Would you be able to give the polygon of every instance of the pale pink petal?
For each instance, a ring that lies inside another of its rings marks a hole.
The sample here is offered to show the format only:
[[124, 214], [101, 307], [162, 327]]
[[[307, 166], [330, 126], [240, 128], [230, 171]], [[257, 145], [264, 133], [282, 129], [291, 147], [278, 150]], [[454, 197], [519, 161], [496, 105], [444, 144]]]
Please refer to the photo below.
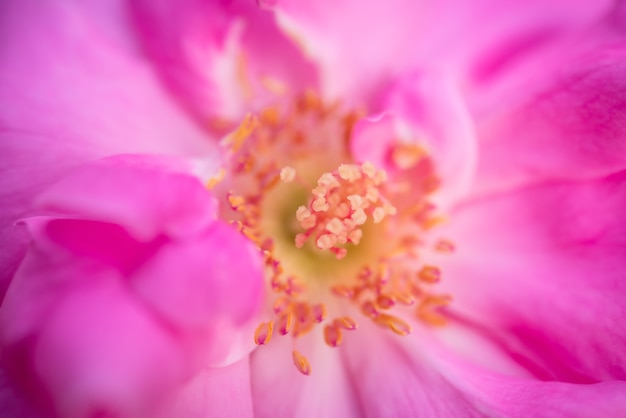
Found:
[[443, 267], [444, 279], [440, 286], [451, 293], [454, 299], [451, 309], [500, 339], [502, 343], [518, 352], [542, 378], [587, 383], [626, 377], [626, 352], [617, 348], [626, 345], [626, 329], [623, 319], [626, 314], [622, 296], [626, 290], [623, 265], [626, 254], [626, 245], [622, 212], [626, 204], [626, 178], [622, 172], [608, 178], [569, 183], [565, 182], [533, 187], [469, 203], [450, 215], [449, 229], [441, 232], [458, 244], [456, 253], [435, 261]]
[[161, 233], [175, 237], [194, 235], [212, 223], [216, 216], [216, 203], [198, 179], [185, 172], [186, 166], [180, 160], [143, 156], [116, 156], [85, 165], [71, 172], [62, 180], [37, 197], [36, 204], [39, 208], [68, 216], [75, 216], [85, 219], [121, 224], [139, 240], [148, 241]]
[[[320, 327], [315, 328], [312, 333], [298, 339], [295, 344], [290, 336], [275, 335], [268, 346], [261, 346], [252, 354], [251, 363], [252, 392], [255, 416], [262, 418], [284, 418], [293, 417], [312, 418], [320, 416], [354, 418], [361, 417], [364, 411], [354, 392], [355, 382], [347, 372], [339, 349], [332, 349], [324, 344]], [[293, 365], [292, 352], [294, 348], [306, 356], [311, 366], [311, 375], [303, 376]]]
[[185, 355], [175, 335], [168, 332], [152, 320], [137, 303], [130, 299], [121, 280], [110, 276], [92, 275], [91, 280], [76, 287], [59, 300], [34, 348], [33, 357], [35, 372], [55, 400], [56, 408], [63, 417], [89, 417], [99, 414], [118, 414], [127, 417], [140, 417], [150, 415], [162, 397], [178, 385], [189, 372], [186, 368]]
[[158, 418], [204, 418], [213, 416], [223, 418], [244, 418], [253, 416], [253, 410], [250, 381], [249, 359], [245, 358], [224, 368], [208, 368], [203, 370], [176, 394], [173, 401], [158, 414]]
[[278, 30], [272, 13], [261, 10], [251, 1], [214, 2], [199, 0], [186, 0], [182, 2], [158, 1], [137, 1], [132, 3], [135, 20], [140, 36], [149, 55], [176, 96], [193, 112], [204, 120], [208, 117], [218, 118], [221, 122], [225, 118], [236, 123], [252, 108], [256, 109], [265, 103], [281, 100], [316, 86], [314, 67], [303, 57], [295, 42], [284, 35]]

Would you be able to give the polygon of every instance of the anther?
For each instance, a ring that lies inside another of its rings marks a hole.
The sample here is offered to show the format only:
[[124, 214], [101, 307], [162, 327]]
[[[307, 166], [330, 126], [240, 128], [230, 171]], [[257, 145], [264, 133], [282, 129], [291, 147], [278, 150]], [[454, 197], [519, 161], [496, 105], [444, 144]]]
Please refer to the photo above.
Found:
[[291, 330], [293, 322], [293, 314], [291, 313], [282, 314], [278, 321], [278, 328], [281, 335], [285, 335]]
[[350, 317], [346, 316], [336, 318], [333, 322], [334, 325], [338, 327], [342, 328], [346, 330], [356, 330], [358, 326], [357, 325], [356, 321]]
[[450, 253], [454, 251], [455, 249], [455, 245], [451, 242], [448, 240], [443, 239], [439, 241], [438, 241], [435, 246], [435, 250], [442, 253]]
[[265, 323], [261, 323], [256, 329], [254, 334], [254, 338], [255, 344], [260, 345], [265, 345], [269, 343], [271, 339], [273, 331], [273, 322], [269, 322]]
[[392, 331], [398, 335], [405, 336], [411, 333], [411, 328], [409, 324], [397, 317], [392, 315], [385, 314], [381, 314], [373, 320], [381, 325], [388, 327]]
[[303, 374], [308, 376], [311, 372], [311, 367], [307, 359], [300, 353], [296, 350], [293, 350], [293, 351], [292, 355], [294, 364], [299, 371]]
[[383, 294], [382, 294], [377, 297], [376, 303], [378, 307], [385, 310], [388, 309], [392, 308], [396, 303], [396, 299], [391, 296]]
[[327, 325], [324, 329], [324, 337], [326, 344], [332, 347], [336, 347], [340, 345], [343, 339], [342, 333], [341, 329], [337, 326], [333, 325]]
[[312, 307], [312, 314], [316, 322], [319, 323], [323, 322], [326, 317], [327, 311], [326, 313], [326, 308], [324, 304], [317, 304]]
[[354, 293], [353, 289], [350, 287], [342, 285], [336, 285], [331, 287], [331, 290], [333, 294], [340, 297], [349, 299], [353, 297]]
[[419, 279], [427, 283], [435, 283], [439, 281], [441, 276], [441, 272], [439, 268], [435, 266], [426, 265], [419, 270], [418, 275]]

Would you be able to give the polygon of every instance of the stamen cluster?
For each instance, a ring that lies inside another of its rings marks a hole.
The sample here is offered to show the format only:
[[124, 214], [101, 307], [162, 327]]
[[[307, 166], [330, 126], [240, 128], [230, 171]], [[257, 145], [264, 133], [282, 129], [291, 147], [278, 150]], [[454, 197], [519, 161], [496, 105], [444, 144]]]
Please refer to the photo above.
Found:
[[[412, 326], [398, 314], [411, 307], [419, 319], [431, 325], [443, 325], [446, 319], [438, 310], [449, 303], [450, 296], [433, 294], [429, 288], [440, 280], [441, 272], [438, 267], [424, 263], [418, 254], [428, 243], [421, 238], [441, 220], [428, 196], [439, 186], [427, 154], [421, 147], [399, 142], [390, 150], [393, 172], [389, 173], [368, 162], [357, 164], [352, 162], [346, 147], [336, 149], [344, 162], [335, 169], [318, 174], [315, 186], [306, 180], [311, 173], [300, 169], [309, 158], [324, 156], [326, 146], [336, 146], [337, 140], [320, 146], [320, 138], [327, 137], [328, 130], [338, 133], [346, 140], [356, 118], [354, 113], [340, 114], [336, 105], [326, 106], [310, 92], [284, 115], [276, 108], [264, 109], [259, 117], [248, 116], [224, 143], [229, 152], [229, 163], [208, 185], [211, 189], [224, 182], [233, 187], [224, 194], [229, 211], [222, 215], [255, 244], [265, 260], [268, 283], [274, 296], [270, 319], [258, 325], [253, 338], [257, 345], [269, 345], [273, 335], [291, 335], [295, 340], [309, 333], [318, 325], [323, 325], [324, 342], [330, 347], [341, 346], [345, 332], [358, 329], [357, 321], [340, 309], [329, 309], [339, 314], [331, 315], [328, 308], [344, 301], [357, 308], [364, 317], [398, 335], [408, 335]], [[293, 263], [286, 263], [291, 253], [277, 247], [276, 227], [288, 229], [289, 221], [281, 219], [268, 229], [264, 220], [277, 214], [264, 212], [265, 204], [278, 188], [303, 188], [306, 183], [310, 192], [307, 202], [296, 209], [294, 216], [299, 228], [292, 245], [315, 258], [327, 250], [334, 255], [334, 263], [359, 263], [357, 248], [368, 238], [367, 249], [372, 247], [371, 233], [376, 234], [374, 247], [346, 277], [325, 279], [314, 272], [293, 268]], [[291, 359], [301, 373], [308, 375], [312, 369], [306, 357], [294, 348]], [[432, 250], [444, 253], [453, 252], [454, 245], [445, 239], [429, 245]], [[422, 183], [418, 189], [412, 189], [416, 177]], [[348, 258], [348, 251], [356, 254]]]
[[307, 240], [313, 236], [315, 242], [315, 246], [319, 249], [332, 251], [339, 260], [347, 255], [346, 243], [358, 245], [363, 235], [362, 227], [370, 217], [374, 223], [380, 223], [388, 215], [394, 215], [396, 211], [395, 207], [382, 196], [379, 187], [387, 178], [386, 172], [375, 168], [373, 164], [367, 162], [360, 165], [352, 164], [343, 164], [334, 172], [329, 172], [322, 174], [317, 183], [317, 187], [312, 190], [313, 198], [308, 206], [300, 206], [296, 213], [296, 217], [305, 232], [297, 235], [295, 239], [296, 248], [302, 248]]

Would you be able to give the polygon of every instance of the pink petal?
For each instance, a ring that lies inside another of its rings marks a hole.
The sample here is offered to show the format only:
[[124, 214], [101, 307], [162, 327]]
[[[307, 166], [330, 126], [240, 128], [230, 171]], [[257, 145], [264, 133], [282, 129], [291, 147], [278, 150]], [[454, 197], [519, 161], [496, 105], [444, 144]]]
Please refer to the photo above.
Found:
[[141, 307], [129, 298], [121, 281], [110, 277], [92, 276], [90, 281], [76, 287], [61, 299], [49, 319], [34, 349], [34, 366], [43, 384], [50, 390], [59, 413], [65, 417], [89, 417], [95, 414], [117, 414], [130, 417], [146, 416], [158, 403], [162, 396], [181, 383], [186, 374], [185, 355], [175, 337], [167, 332], [145, 314]]
[[[555, 382], [543, 382], [528, 378], [514, 377], [494, 372], [463, 360], [454, 352], [454, 348], [447, 347], [438, 342], [436, 329], [429, 333], [417, 332], [406, 337], [398, 337], [370, 327], [359, 331], [342, 348], [347, 366], [362, 406], [362, 416], [370, 417], [389, 416], [415, 416], [436, 418], [446, 416], [482, 417], [487, 416], [526, 417], [532, 416], [551, 417], [571, 416], [575, 417], [620, 416], [625, 411], [626, 403], [621, 395], [626, 385], [622, 382], [610, 382], [594, 385], [577, 385]], [[491, 352], [487, 351], [482, 354], [488, 356]], [[488, 364], [493, 358], [486, 358]]]
[[626, 386], [624, 381], [611, 381], [593, 384], [575, 384], [527, 379], [496, 373], [462, 360], [453, 352], [435, 344], [430, 347], [427, 360], [445, 380], [452, 382], [464, 396], [476, 405], [482, 416], [502, 416], [517, 418], [536, 416], [557, 418], [562, 417], [589, 418], [599, 416], [622, 416], [626, 411], [626, 399], [622, 396]]
[[25, 251], [24, 236], [12, 224], [26, 213], [36, 195], [79, 163], [119, 152], [154, 152], [198, 156], [207, 154], [211, 149], [203, 131], [197, 128], [171, 100], [136, 47], [126, 14], [126, 4], [116, 1], [80, 1], [49, 2], [4, 0], [0, 17], [0, 102], [11, 104], [0, 108], [0, 201], [0, 246], [4, 249], [0, 257], [0, 295]]
[[396, 84], [389, 89], [380, 103], [381, 109], [398, 118], [393, 122], [388, 118], [383, 118], [375, 123], [359, 122], [355, 127], [351, 144], [354, 156], [363, 161], [373, 157], [372, 162], [380, 163], [381, 153], [385, 144], [394, 139], [412, 142], [425, 146], [435, 163], [436, 174], [442, 179], [443, 186], [438, 195], [440, 202], [454, 202], [467, 193], [472, 182], [476, 164], [477, 145], [472, 121], [458, 89], [451, 80], [439, 75], [424, 72], [410, 74], [398, 80]]
[[4, 129], [22, 133], [41, 134], [55, 138], [55, 147], [48, 148], [52, 153], [59, 144], [76, 144], [90, 156], [94, 153], [145, 152], [158, 152], [184, 155], [204, 153], [208, 150], [203, 134], [176, 106], [161, 88], [150, 67], [141, 54], [123, 47], [132, 44], [133, 38], [120, 42], [120, 37], [131, 36], [132, 32], [121, 30], [121, 19], [116, 26], [110, 21], [120, 17], [123, 13], [114, 6], [118, 2], [108, 2], [113, 7], [103, 7], [106, 3], [74, 1], [42, 4], [36, 0], [4, 2], [0, 38], [2, 45], [2, 58], [0, 62], [0, 101], [12, 104], [0, 110], [0, 120]]
[[223, 362], [230, 352], [239, 350], [238, 345], [242, 345], [242, 353], [247, 355], [253, 346], [253, 329], [246, 329], [245, 325], [258, 314], [264, 286], [263, 268], [258, 252], [246, 238], [226, 224], [216, 222], [200, 237], [182, 242], [167, 243], [132, 276], [131, 285], [135, 293], [160, 315], [177, 326], [186, 329], [211, 331], [211, 337], [225, 332], [230, 335], [229, 328], [246, 334], [242, 342], [234, 335], [219, 344], [226, 352], [215, 351], [214, 358], [207, 359], [212, 363]]
[[207, 368], [202, 371], [175, 396], [173, 402], [158, 414], [158, 418], [170, 418], [174, 417], [189, 418], [204, 418], [210, 416], [214, 416], [222, 418], [241, 418], [253, 416], [252, 396], [250, 390], [250, 382], [249, 359], [245, 358], [236, 363], [220, 368]]
[[140, 156], [116, 156], [83, 166], [73, 171], [62, 180], [46, 191], [37, 198], [37, 204], [40, 208], [87, 219], [120, 224], [134, 235], [138, 240], [149, 241], [161, 232], [176, 237], [195, 234], [209, 225], [216, 216], [216, 204], [207, 191], [196, 178], [182, 171], [184, 167], [178, 160]]
[[330, 1], [302, 2], [290, 0], [259, 1], [259, 2], [276, 10], [281, 24], [287, 32], [295, 34], [309, 53], [322, 66], [322, 91], [332, 97], [340, 97], [349, 101], [367, 101], [396, 76], [418, 66], [443, 66], [462, 76], [464, 69], [474, 61], [478, 54], [500, 45], [499, 43], [538, 29], [553, 31], [594, 21], [611, 6], [609, 0], [591, 3], [584, 1], [529, 1], [525, 2], [488, 0], [467, 2], [459, 1], [418, 2], [406, 0], [380, 2], [344, 1], [340, 2]]
[[626, 329], [623, 319], [626, 314], [622, 296], [626, 290], [622, 265], [626, 256], [622, 215], [626, 199], [624, 172], [601, 180], [543, 185], [473, 202], [452, 214], [450, 228], [442, 233], [457, 242], [457, 251], [440, 262], [444, 269], [442, 287], [453, 295], [454, 301], [451, 309], [483, 327], [521, 354], [541, 378], [586, 383], [626, 377], [626, 352], [615, 348], [626, 345]]
[[133, 3], [134, 18], [144, 46], [176, 96], [193, 112], [204, 120], [208, 117], [229, 120], [238, 124], [246, 112], [268, 103], [285, 99], [282, 92], [273, 90], [266, 81], [276, 81], [283, 86], [288, 97], [316, 86], [315, 70], [298, 49], [295, 41], [285, 36], [277, 29], [272, 13], [258, 9], [253, 2], [208, 2], [196, 0], [188, 0], [181, 2], [160, 1], [138, 1]]
[[624, 60], [626, 52], [619, 38], [605, 27], [604, 30], [587, 31], [561, 42], [551, 44], [509, 68], [492, 75], [477, 86], [472, 105], [478, 121], [478, 135], [481, 140], [480, 163], [477, 176], [478, 191], [484, 193], [549, 179], [584, 179], [610, 174], [626, 167], [626, 148], [622, 139], [626, 130], [623, 115], [626, 108], [624, 75], [626, 71]]
[[293, 33], [304, 46], [307, 52], [321, 67], [321, 88], [324, 95], [330, 98], [341, 98], [351, 104], [358, 103], [363, 96], [371, 95], [385, 80], [385, 76], [396, 73], [407, 65], [407, 61], [411, 59], [407, 54], [409, 43], [413, 48], [424, 33], [425, 23], [430, 17], [429, 8], [425, 3], [406, 0], [399, 0], [390, 2], [365, 2], [353, 1], [331, 2], [322, 1], [310, 2], [277, 1], [275, 8], [279, 22], [287, 33]]

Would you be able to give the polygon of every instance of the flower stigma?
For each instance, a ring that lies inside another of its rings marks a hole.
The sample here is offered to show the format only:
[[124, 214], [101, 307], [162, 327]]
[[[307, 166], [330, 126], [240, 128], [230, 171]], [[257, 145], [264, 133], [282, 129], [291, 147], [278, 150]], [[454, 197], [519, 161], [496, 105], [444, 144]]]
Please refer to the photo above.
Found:
[[292, 358], [296, 369], [306, 376], [312, 372], [312, 365], [299, 348], [302, 337], [317, 329], [328, 347], [339, 347], [348, 333], [357, 330], [359, 321], [371, 321], [380, 327], [400, 336], [409, 335], [416, 320], [435, 326], [445, 325], [445, 318], [439, 310], [450, 302], [450, 295], [436, 293], [433, 288], [441, 278], [441, 269], [423, 260], [429, 251], [448, 253], [454, 251], [454, 244], [447, 240], [433, 241], [430, 230], [443, 221], [431, 199], [432, 195], [439, 187], [432, 160], [424, 148], [416, 143], [395, 139], [391, 143], [385, 169], [367, 161], [355, 161], [350, 152], [349, 142], [353, 126], [364, 113], [357, 111], [345, 111], [337, 104], [325, 104], [313, 93], [307, 92], [288, 107], [266, 107], [257, 116], [249, 115], [222, 142], [225, 155], [223, 168], [207, 185], [220, 200], [220, 215], [255, 244], [265, 261], [267, 284], [270, 296], [266, 320], [257, 326], [253, 341], [259, 346], [269, 345], [273, 338], [291, 337], [293, 342]]

